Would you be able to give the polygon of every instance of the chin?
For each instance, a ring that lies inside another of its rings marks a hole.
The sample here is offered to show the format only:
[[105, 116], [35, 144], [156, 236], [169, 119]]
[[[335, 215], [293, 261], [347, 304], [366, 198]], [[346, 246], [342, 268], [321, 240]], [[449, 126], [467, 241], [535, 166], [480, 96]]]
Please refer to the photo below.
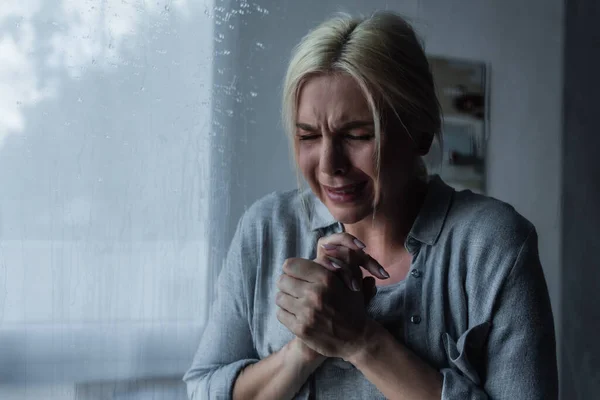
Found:
[[324, 202], [324, 203], [332, 215], [337, 221], [343, 223], [341, 224], [349, 225], [357, 223], [367, 218], [371, 218], [373, 214], [372, 204], [361, 204], [346, 206], [341, 207], [328, 201]]
[[352, 213], [354, 214], [346, 213], [336, 213], [338, 214], [332, 212], [332, 214], [337, 221], [345, 225], [352, 225], [362, 221], [372, 216], [372, 213]]

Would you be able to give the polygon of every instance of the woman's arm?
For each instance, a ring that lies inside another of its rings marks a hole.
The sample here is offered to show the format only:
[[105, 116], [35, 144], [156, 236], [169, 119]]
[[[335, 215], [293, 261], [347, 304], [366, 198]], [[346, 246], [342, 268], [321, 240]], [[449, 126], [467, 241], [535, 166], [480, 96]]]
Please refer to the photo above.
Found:
[[356, 353], [346, 361], [351, 363], [362, 372], [365, 377], [378, 388], [386, 398], [391, 400], [402, 399], [437, 400], [441, 398], [443, 378], [442, 374], [424, 362], [420, 358], [398, 341], [384, 328], [375, 321], [370, 320], [367, 324], [365, 331], [365, 340], [361, 350]]
[[187, 386], [188, 398], [192, 400], [203, 400], [230, 399], [235, 379], [246, 366], [259, 362], [259, 357], [254, 347], [250, 325], [247, 285], [253, 281], [256, 262], [254, 238], [245, 214], [240, 220], [216, 284], [216, 295], [195, 355], [191, 366], [183, 378]]
[[293, 340], [278, 352], [261, 361], [255, 349], [251, 329], [251, 303], [253, 296], [252, 289], [256, 280], [257, 251], [260, 247], [257, 242], [254, 219], [249, 210], [240, 220], [216, 285], [216, 296], [204, 331], [191, 367], [183, 378], [187, 386], [189, 400], [244, 399], [291, 399], [305, 382], [310, 374], [326, 359], [314, 352], [297, 339]]
[[295, 338], [279, 351], [255, 364], [248, 365], [240, 374], [235, 383], [233, 391], [233, 400], [248, 400], [252, 399], [271, 400], [288, 400], [292, 399], [309, 377], [321, 364], [326, 358], [307, 348], [299, 339]]

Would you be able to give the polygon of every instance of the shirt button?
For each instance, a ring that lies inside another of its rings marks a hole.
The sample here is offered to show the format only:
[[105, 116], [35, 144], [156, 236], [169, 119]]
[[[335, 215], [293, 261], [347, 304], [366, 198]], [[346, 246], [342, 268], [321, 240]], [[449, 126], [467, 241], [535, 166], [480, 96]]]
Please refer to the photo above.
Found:
[[412, 317], [411, 315], [410, 321], [414, 324], [419, 324], [421, 321], [421, 317], [418, 315], [413, 315]]
[[420, 278], [422, 275], [421, 271], [417, 269], [413, 269], [411, 272], [411, 276], [415, 278]]

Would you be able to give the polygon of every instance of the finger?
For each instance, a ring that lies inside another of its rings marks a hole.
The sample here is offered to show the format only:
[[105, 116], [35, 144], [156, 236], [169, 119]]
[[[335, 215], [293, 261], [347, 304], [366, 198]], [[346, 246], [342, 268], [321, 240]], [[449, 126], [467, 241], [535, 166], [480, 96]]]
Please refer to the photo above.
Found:
[[365, 252], [353, 250], [343, 246], [340, 246], [331, 250], [322, 250], [329, 256], [333, 256], [344, 261], [349, 265], [357, 265], [365, 269], [372, 275], [382, 279], [388, 279], [389, 275], [387, 272], [375, 259]]
[[298, 279], [313, 283], [322, 282], [326, 274], [331, 273], [320, 265], [312, 261], [301, 258], [290, 258], [285, 260], [283, 267], [283, 272], [288, 275]]
[[391, 276], [389, 274], [380, 263], [368, 254], [363, 252], [362, 257], [361, 266], [365, 269], [371, 273], [371, 275], [375, 276], [381, 279], [387, 279]]
[[345, 247], [340, 247], [335, 251], [336, 257], [329, 255], [328, 254], [327, 259], [331, 260], [334, 265], [340, 265], [339, 259], [341, 261], [341, 265], [345, 267], [340, 272], [343, 279], [347, 284], [349, 288], [355, 291], [358, 286], [359, 290], [362, 286], [363, 274], [359, 266], [365, 262], [364, 254]]
[[363, 251], [366, 245], [354, 236], [345, 232], [341, 233], [332, 234], [328, 236], [322, 237], [318, 240], [317, 247], [317, 257], [324, 256], [323, 252], [326, 251], [335, 249], [337, 247], [342, 246], [358, 251]]
[[286, 293], [280, 291], [276, 294], [275, 298], [275, 302], [277, 306], [286, 311], [296, 316], [301, 311], [301, 307], [298, 299]]
[[350, 290], [357, 291], [361, 291], [362, 276], [359, 267], [355, 265], [351, 265], [340, 259], [331, 256], [327, 256], [324, 260], [328, 262], [338, 270], [337, 275], [342, 279], [345, 284]]
[[291, 313], [281, 308], [278, 308], [276, 315], [278, 320], [292, 332], [295, 333], [294, 330], [296, 323], [296, 316]]
[[339, 271], [341, 267], [342, 266], [332, 264], [332, 263], [323, 259], [316, 258], [315, 260], [312, 260], [316, 263], [322, 266], [328, 270], [335, 273]]
[[308, 288], [311, 283], [292, 277], [283, 272], [280, 276], [277, 282], [277, 287], [280, 291], [285, 293], [296, 298], [301, 298]]

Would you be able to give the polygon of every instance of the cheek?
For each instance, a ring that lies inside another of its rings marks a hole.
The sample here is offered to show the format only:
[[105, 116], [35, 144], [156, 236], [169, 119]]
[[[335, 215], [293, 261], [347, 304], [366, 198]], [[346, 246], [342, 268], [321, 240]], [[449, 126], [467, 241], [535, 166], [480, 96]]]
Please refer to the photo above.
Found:
[[375, 178], [375, 174], [377, 163], [375, 150], [375, 146], [367, 146], [357, 151], [351, 152], [353, 151], [348, 152], [351, 164], [365, 174], [371, 176], [369, 177]]
[[297, 164], [298, 168], [306, 180], [309, 181], [313, 180], [316, 173], [318, 166], [318, 157], [314, 157], [314, 152], [309, 149], [302, 148], [296, 150], [296, 156]]

